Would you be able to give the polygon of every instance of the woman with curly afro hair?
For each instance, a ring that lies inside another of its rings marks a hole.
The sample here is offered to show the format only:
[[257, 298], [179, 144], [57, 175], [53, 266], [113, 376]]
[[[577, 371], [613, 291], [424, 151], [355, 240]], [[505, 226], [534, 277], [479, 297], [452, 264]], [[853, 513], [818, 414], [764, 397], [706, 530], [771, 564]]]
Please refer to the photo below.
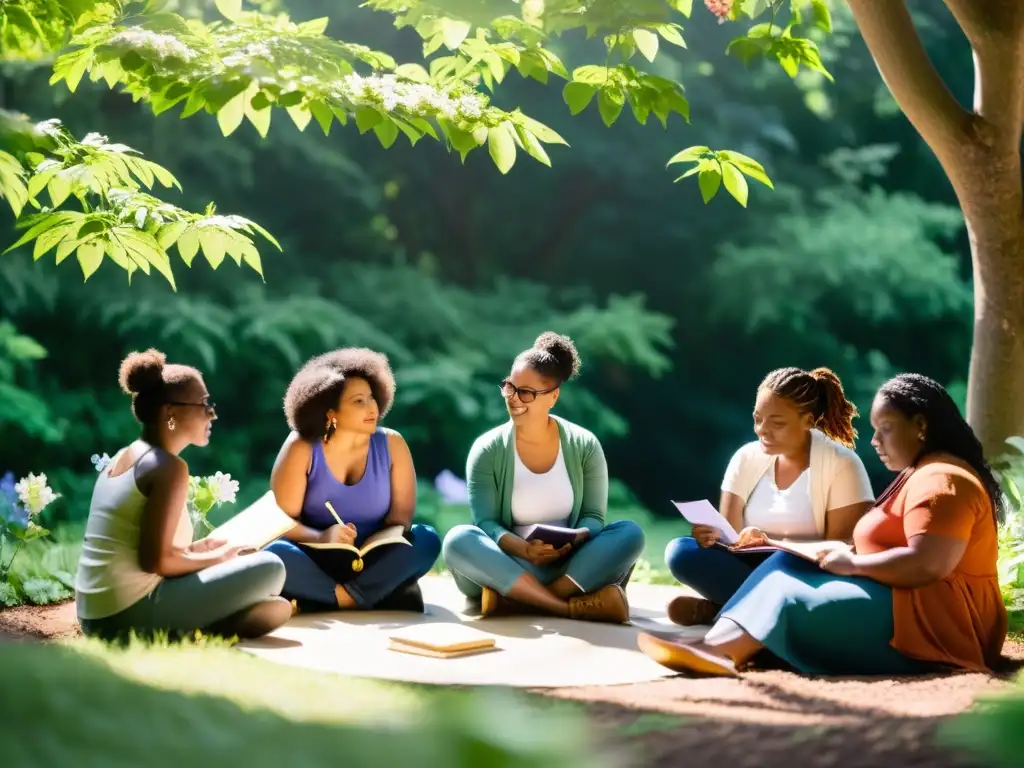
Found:
[[900, 473], [853, 529], [853, 546], [823, 546], [816, 563], [779, 551], [753, 572], [722, 610], [716, 623], [700, 641], [675, 643], [642, 633], [638, 641], [643, 652], [676, 671], [731, 676], [763, 648], [807, 675], [909, 675], [955, 670], [989, 672], [999, 663], [1008, 621], [997, 574], [998, 540], [997, 523], [1003, 503], [1002, 491], [983, 455], [982, 446], [950, 396], [937, 382], [917, 374], [902, 374], [881, 385], [871, 408], [872, 444], [887, 469]]
[[[424, 607], [417, 581], [429, 572], [440, 553], [440, 539], [432, 527], [413, 523], [416, 500], [416, 475], [410, 450], [400, 433], [380, 427], [379, 422], [392, 406], [396, 384], [386, 356], [365, 348], [342, 348], [311, 359], [296, 373], [285, 394], [284, 409], [291, 432], [280, 451], [272, 471], [271, 486], [279, 506], [298, 521], [294, 528], [266, 549], [283, 559], [287, 572], [283, 595], [297, 601], [301, 610], [386, 609], [422, 612]], [[310, 544], [344, 543], [361, 547], [371, 535], [391, 526], [399, 526], [408, 545], [385, 545], [366, 553], [361, 570], [354, 570], [354, 557], [346, 550], [314, 548]]]
[[[847, 399], [838, 376], [826, 367], [809, 371], [791, 367], [771, 371], [758, 387], [752, 422], [757, 439], [742, 446], [730, 460], [721, 485], [720, 512], [740, 534], [739, 547], [755, 547], [766, 543], [766, 537], [800, 540], [849, 540], [857, 521], [871, 506], [874, 495], [864, 464], [854, 450], [856, 406]], [[718, 612], [767, 555], [757, 551], [732, 551], [716, 546], [719, 532], [710, 526], [694, 526], [690, 536], [673, 539], [666, 548], [665, 559], [670, 571], [681, 583], [700, 593], [702, 597], [683, 595], [669, 603], [668, 616], [682, 626], [710, 624]]]
[[132, 411], [142, 427], [141, 437], [115, 453], [108, 466], [102, 469], [95, 482], [75, 584], [78, 617], [84, 633], [109, 639], [164, 632], [178, 636], [198, 631], [249, 638], [263, 635], [286, 623], [291, 614], [291, 604], [279, 596], [286, 577], [281, 559], [266, 552], [247, 552], [208, 537], [193, 542], [193, 527], [186, 505], [189, 486], [189, 468], [179, 454], [189, 446], [207, 446], [216, 414], [201, 373], [193, 367], [167, 363], [164, 354], [152, 349], [129, 354], [121, 364], [119, 379], [122, 389], [132, 397]]
[[[629, 622], [629, 608], [623, 587], [644, 547], [644, 531], [633, 521], [605, 523], [608, 489], [607, 465], [600, 442], [590, 431], [551, 414], [563, 385], [577, 374], [580, 362], [574, 343], [566, 337], [547, 331], [516, 357], [509, 375], [499, 387], [511, 420], [476, 439], [467, 461], [468, 495], [474, 525], [457, 526], [446, 535], [443, 557], [461, 591], [478, 605], [483, 617], [527, 608], [574, 619], [620, 623]], [[564, 529], [555, 546], [552, 534], [537, 525]]]

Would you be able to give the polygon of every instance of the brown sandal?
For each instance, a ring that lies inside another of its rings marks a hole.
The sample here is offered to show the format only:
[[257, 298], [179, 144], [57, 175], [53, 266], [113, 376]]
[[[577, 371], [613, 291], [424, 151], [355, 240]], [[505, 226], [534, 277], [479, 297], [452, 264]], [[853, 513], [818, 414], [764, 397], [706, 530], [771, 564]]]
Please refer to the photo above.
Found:
[[705, 652], [689, 645], [663, 639], [648, 633], [641, 633], [638, 637], [638, 648], [647, 656], [661, 665], [678, 672], [688, 672], [704, 676], [739, 677], [740, 673], [736, 666], [730, 659]]

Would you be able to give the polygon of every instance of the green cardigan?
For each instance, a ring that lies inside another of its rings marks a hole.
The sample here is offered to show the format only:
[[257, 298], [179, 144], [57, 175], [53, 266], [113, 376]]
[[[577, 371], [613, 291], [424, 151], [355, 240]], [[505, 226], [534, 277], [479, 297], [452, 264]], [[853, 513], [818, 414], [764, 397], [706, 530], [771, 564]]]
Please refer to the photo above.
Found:
[[[478, 437], [469, 452], [466, 471], [469, 501], [473, 523], [496, 541], [513, 527], [511, 505], [515, 460], [514, 427], [510, 421]], [[606, 460], [600, 442], [590, 431], [552, 415], [559, 429], [562, 452], [573, 492], [574, 501], [568, 526], [587, 528], [592, 536], [603, 530], [608, 498], [608, 476]]]

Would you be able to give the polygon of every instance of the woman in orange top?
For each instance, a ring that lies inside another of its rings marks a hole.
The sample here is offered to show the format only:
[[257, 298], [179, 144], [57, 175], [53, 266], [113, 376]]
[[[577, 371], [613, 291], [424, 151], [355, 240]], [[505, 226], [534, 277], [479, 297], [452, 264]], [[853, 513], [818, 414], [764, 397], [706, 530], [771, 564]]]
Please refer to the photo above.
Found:
[[997, 518], [1003, 501], [1000, 488], [984, 458], [980, 443], [946, 391], [937, 383], [921, 375], [904, 374], [882, 385], [872, 405], [873, 445], [886, 467], [901, 473], [854, 528], [854, 549], [845, 546], [821, 551], [817, 564], [779, 551], [758, 567], [721, 611], [714, 626], [700, 642], [678, 643], [641, 634], [640, 649], [672, 670], [729, 676], [764, 647], [806, 674], [915, 674], [952, 667], [976, 671], [990, 670], [998, 660], [1006, 634], [1007, 618], [997, 579]]

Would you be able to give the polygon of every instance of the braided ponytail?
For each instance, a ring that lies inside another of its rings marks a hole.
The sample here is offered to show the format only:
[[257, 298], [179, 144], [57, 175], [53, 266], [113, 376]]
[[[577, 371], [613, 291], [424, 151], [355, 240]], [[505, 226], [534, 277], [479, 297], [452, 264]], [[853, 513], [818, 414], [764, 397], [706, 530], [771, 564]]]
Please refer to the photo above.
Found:
[[857, 433], [852, 421], [859, 414], [856, 406], [846, 398], [842, 385], [837, 375], [828, 368], [817, 368], [810, 372], [794, 367], [776, 369], [767, 375], [759, 388], [789, 400], [798, 410], [810, 413], [814, 418], [814, 427], [820, 430], [830, 439], [853, 449]]

